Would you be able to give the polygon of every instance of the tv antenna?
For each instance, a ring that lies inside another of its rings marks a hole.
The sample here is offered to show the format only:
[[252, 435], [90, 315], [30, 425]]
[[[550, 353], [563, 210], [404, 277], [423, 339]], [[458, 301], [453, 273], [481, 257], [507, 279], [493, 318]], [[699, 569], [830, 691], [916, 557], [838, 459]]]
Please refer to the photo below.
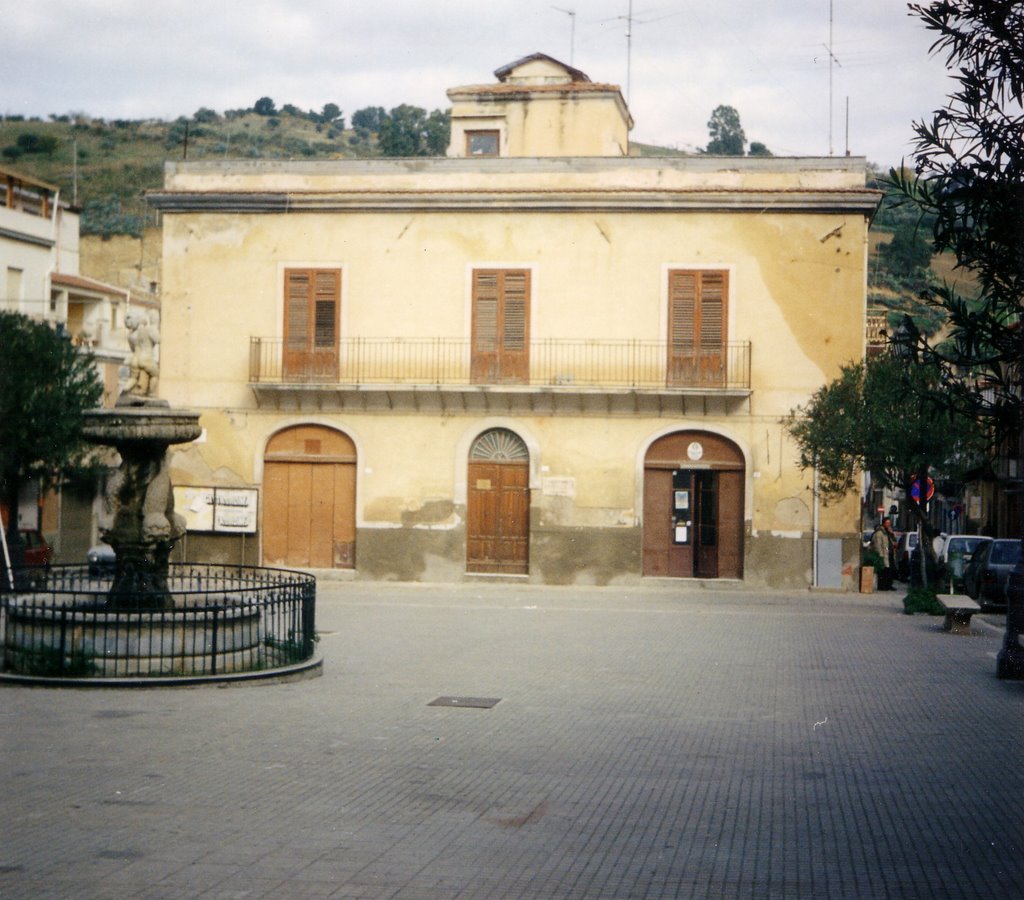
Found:
[[834, 156], [833, 127], [833, 72], [834, 66], [842, 66], [833, 53], [833, 6], [834, 0], [829, 0], [829, 37], [828, 44], [824, 45], [828, 55], [829, 67], [829, 93], [828, 116], [828, 134], [829, 156]]
[[629, 0], [627, 15], [623, 16], [618, 16], [606, 21], [626, 21], [627, 62], [625, 100], [628, 107], [631, 90], [631, 68], [633, 24], [648, 24], [680, 14], [681, 13], [671, 13], [653, 18], [643, 19], [635, 17], [633, 11], [633, 0]]
[[574, 64], [575, 25], [576, 23], [576, 11], [572, 9], [568, 9], [556, 6], [550, 7], [555, 10], [569, 15], [571, 25], [570, 32], [570, 65]]

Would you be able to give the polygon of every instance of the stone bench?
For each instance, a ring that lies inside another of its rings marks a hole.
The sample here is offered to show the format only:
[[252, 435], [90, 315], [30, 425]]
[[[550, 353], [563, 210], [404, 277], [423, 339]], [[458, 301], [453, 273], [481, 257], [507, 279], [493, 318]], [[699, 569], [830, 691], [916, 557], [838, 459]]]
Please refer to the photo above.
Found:
[[968, 596], [959, 594], [952, 594], [944, 595], [940, 594], [936, 597], [946, 614], [943, 629], [953, 634], [966, 635], [971, 634], [970, 623], [971, 616], [975, 613], [979, 612], [981, 608], [979, 604]]

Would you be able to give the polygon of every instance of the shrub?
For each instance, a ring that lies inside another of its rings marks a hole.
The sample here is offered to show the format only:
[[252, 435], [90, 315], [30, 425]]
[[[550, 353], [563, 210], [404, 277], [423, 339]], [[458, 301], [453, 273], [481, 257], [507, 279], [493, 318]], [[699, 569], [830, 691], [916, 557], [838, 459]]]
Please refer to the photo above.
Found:
[[912, 588], [904, 598], [904, 610], [906, 614], [924, 613], [930, 615], [944, 615], [944, 610], [938, 602], [935, 590], [930, 587], [917, 586]]
[[885, 567], [885, 562], [880, 554], [873, 550], [867, 548], [862, 550], [862, 566], [866, 567], [870, 566], [874, 568], [876, 573], [880, 573]]

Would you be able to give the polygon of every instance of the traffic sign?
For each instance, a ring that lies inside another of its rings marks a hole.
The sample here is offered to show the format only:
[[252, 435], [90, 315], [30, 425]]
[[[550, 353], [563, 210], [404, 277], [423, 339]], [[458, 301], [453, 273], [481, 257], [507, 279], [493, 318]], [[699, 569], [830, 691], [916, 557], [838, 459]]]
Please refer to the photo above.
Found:
[[[911, 482], [910, 491], [911, 497], [919, 506], [922, 501], [922, 484], [920, 479], [915, 475]], [[923, 500], [927, 502], [931, 500], [935, 491], [934, 481], [931, 477], [927, 477]]]

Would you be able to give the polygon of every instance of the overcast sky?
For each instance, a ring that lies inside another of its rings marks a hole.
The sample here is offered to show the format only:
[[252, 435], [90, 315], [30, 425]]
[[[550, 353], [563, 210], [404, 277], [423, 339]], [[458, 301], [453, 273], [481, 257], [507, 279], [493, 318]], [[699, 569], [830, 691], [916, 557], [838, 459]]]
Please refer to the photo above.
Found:
[[887, 167], [910, 155], [911, 124], [941, 106], [950, 86], [941, 58], [929, 57], [930, 35], [900, 0], [832, 0], [831, 48], [836, 62], [829, 66], [830, 0], [633, 0], [632, 39], [627, 42], [627, 0], [262, 0], [0, 0], [4, 47], [0, 57], [0, 113], [45, 116], [79, 111], [103, 118], [176, 118], [206, 106], [218, 110], [251, 106], [261, 95], [308, 110], [336, 102], [347, 117], [361, 107], [408, 103], [430, 109], [447, 108], [447, 87], [493, 82], [497, 67], [540, 51], [582, 69], [594, 81], [621, 84], [636, 122], [631, 139], [690, 150], [708, 143], [707, 118], [719, 103], [737, 108], [748, 140], [764, 142], [775, 155], [842, 155], [847, 149], [847, 102], [850, 152]]

